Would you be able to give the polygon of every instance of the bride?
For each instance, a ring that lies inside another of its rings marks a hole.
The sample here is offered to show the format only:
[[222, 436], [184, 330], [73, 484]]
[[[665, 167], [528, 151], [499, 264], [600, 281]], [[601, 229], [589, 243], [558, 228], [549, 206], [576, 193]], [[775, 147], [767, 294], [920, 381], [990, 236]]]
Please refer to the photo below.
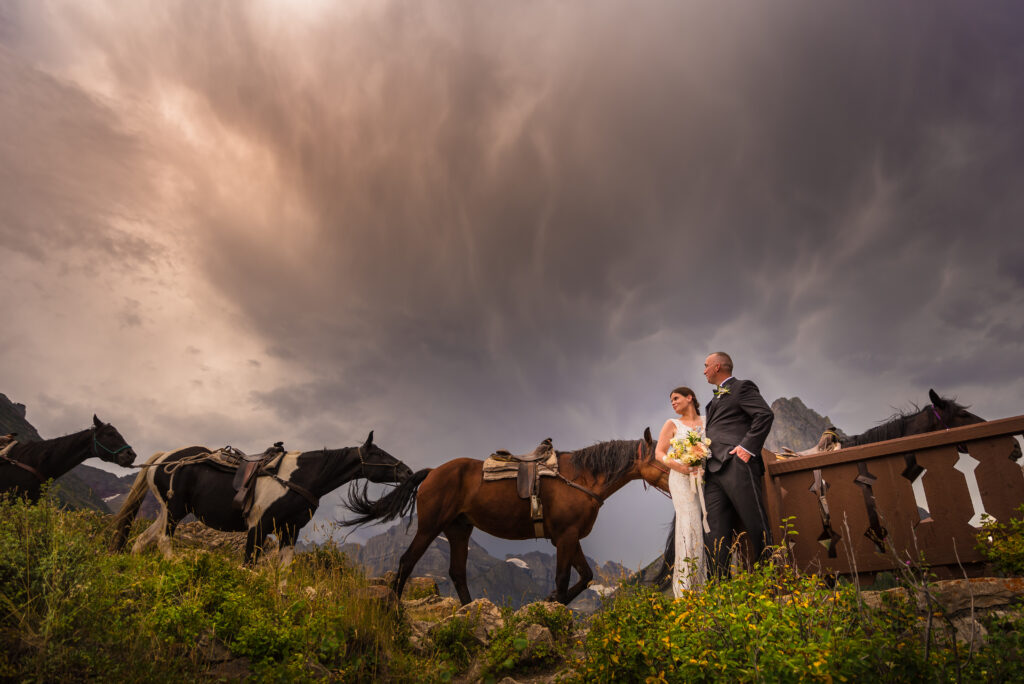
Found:
[[661, 430], [656, 449], [656, 458], [670, 469], [669, 486], [675, 510], [675, 559], [672, 584], [674, 596], [678, 599], [684, 590], [701, 588], [706, 582], [706, 563], [704, 549], [703, 529], [705, 524], [702, 502], [703, 469], [690, 467], [669, 456], [672, 438], [685, 436], [691, 430], [704, 437], [705, 420], [700, 414], [695, 393], [687, 387], [678, 387], [669, 394], [672, 408], [679, 417], [667, 420]]

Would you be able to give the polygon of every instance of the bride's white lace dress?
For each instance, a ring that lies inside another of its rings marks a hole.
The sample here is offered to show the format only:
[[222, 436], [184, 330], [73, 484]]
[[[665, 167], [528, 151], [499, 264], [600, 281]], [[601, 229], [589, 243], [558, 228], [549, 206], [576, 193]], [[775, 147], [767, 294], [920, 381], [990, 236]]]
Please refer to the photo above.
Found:
[[[676, 598], [680, 597], [684, 590], [701, 588], [706, 582], [707, 570], [704, 550], [703, 519], [700, 486], [700, 476], [684, 474], [672, 469], [669, 476], [669, 488], [676, 514], [675, 533], [675, 562], [673, 570], [673, 593]], [[676, 435], [681, 436], [691, 429], [677, 419], [672, 419], [676, 427]], [[701, 425], [696, 429], [703, 435], [705, 418], [701, 417]]]

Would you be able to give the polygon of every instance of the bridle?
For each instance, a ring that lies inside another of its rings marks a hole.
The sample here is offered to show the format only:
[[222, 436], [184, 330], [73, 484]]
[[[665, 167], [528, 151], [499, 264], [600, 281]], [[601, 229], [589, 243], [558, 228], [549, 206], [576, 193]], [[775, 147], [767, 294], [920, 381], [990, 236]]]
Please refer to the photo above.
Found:
[[[650, 459], [652, 465], [658, 470], [666, 475], [670, 475], [671, 471], [668, 467], [658, 461], [653, 453]], [[644, 439], [641, 439], [637, 446], [638, 451], [637, 460], [645, 463], [646, 458], [643, 449]], [[641, 478], [645, 492], [649, 485], [653, 487], [660, 493], [669, 498], [672, 496], [650, 483], [646, 479]]]
[[928, 408], [930, 409], [932, 413], [940, 424], [946, 429], [950, 429], [949, 425], [948, 425], [934, 405], [935, 404], [929, 404]]
[[368, 462], [364, 456], [365, 450], [364, 445], [360, 445], [357, 449], [360, 463], [360, 468], [363, 474], [363, 477], [369, 478], [366, 471], [367, 467], [384, 468], [391, 468], [393, 471], [393, 481], [398, 481], [398, 468], [401, 464], [396, 459], [395, 463], [390, 464], [380, 463], [374, 463]]
[[[126, 443], [116, 450], [112, 450], [99, 442], [97, 436], [96, 437], [97, 426], [93, 425], [91, 429], [92, 435], [92, 446], [91, 450], [94, 456], [103, 459], [98, 449], [102, 448], [108, 454], [114, 456], [127, 449], [131, 449], [130, 445]], [[107, 427], [111, 424], [107, 423], [101, 427]]]

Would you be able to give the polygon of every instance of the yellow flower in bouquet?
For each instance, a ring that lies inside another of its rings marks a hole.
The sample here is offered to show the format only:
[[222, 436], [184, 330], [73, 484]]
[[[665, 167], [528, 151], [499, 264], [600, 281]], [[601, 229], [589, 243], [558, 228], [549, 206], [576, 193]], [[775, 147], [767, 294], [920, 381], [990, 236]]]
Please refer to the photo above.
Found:
[[710, 452], [709, 448], [711, 443], [710, 439], [691, 429], [685, 435], [676, 437], [671, 440], [667, 457], [678, 460], [684, 464], [693, 467], [703, 467]]

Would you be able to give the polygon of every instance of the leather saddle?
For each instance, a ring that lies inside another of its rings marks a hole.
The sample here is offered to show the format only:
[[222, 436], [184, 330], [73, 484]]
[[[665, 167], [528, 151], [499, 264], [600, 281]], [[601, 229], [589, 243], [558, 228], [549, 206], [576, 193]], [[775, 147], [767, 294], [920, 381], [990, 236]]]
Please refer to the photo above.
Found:
[[238, 463], [232, 483], [235, 495], [232, 501], [232, 507], [247, 513], [252, 503], [256, 481], [259, 475], [265, 472], [272, 461], [285, 453], [283, 442], [276, 442], [273, 446], [258, 454], [245, 454], [230, 446], [220, 451], [233, 461], [237, 460]]
[[540, 466], [556, 454], [550, 437], [540, 443], [530, 454], [514, 455], [504, 450], [497, 451], [492, 456], [495, 460], [517, 463], [518, 467], [516, 479], [517, 483], [517, 494], [522, 499], [529, 499], [531, 503], [531, 520], [534, 526], [535, 537], [544, 538], [543, 521], [543, 508], [539, 498]]

